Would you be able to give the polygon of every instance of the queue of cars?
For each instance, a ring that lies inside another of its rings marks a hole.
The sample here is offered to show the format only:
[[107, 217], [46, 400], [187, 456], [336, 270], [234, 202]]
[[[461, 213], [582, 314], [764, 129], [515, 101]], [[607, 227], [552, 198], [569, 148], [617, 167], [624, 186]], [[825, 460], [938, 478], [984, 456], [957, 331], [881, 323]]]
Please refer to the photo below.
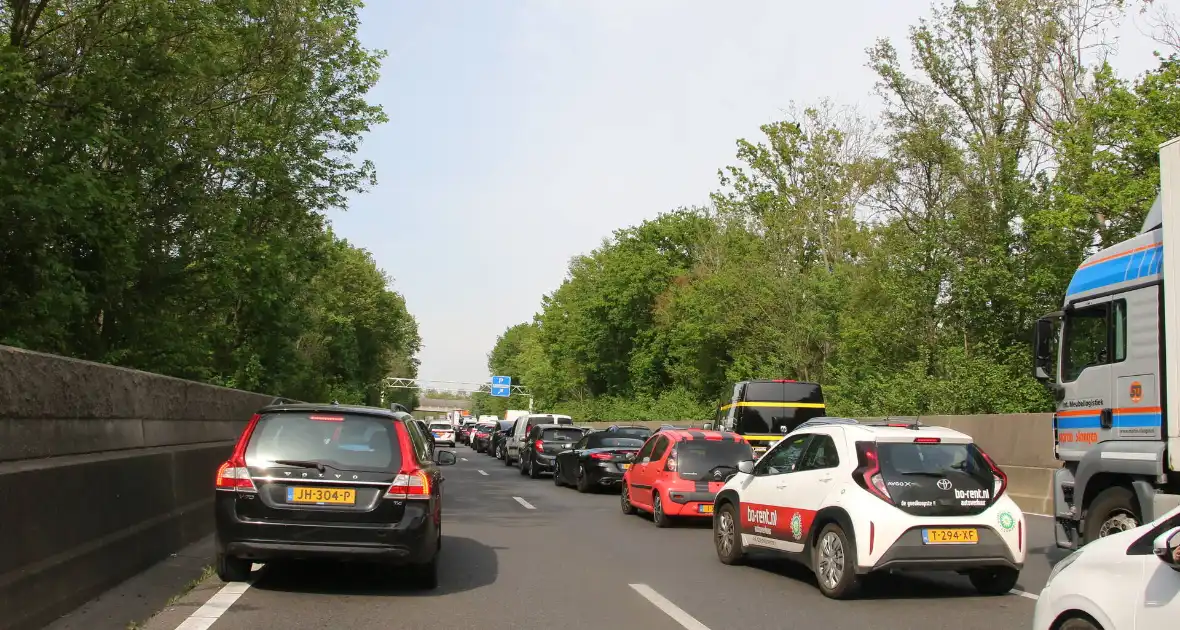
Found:
[[[869, 573], [897, 570], [942, 570], [963, 573], [982, 595], [1010, 593], [1028, 556], [1026, 516], [1008, 494], [1008, 477], [968, 434], [913, 422], [867, 422], [819, 415], [796, 425], [757, 457], [747, 437], [728, 430], [617, 425], [598, 431], [576, 426], [568, 415], [532, 414], [478, 426], [471, 445], [534, 478], [551, 473], [554, 484], [583, 492], [618, 487], [622, 514], [649, 513], [656, 527], [666, 527], [681, 519], [711, 519], [714, 550], [721, 564], [740, 564], [755, 550], [777, 552], [812, 569], [821, 593], [835, 599], [851, 598]], [[442, 543], [441, 468], [456, 463], [455, 452], [435, 448], [458, 440], [453, 425], [421, 422], [403, 410], [277, 400], [253, 415], [215, 479], [215, 570], [223, 581], [245, 581], [254, 562], [320, 558], [374, 561], [397, 566], [413, 585], [429, 590], [438, 586], [438, 554]], [[1091, 543], [1056, 564], [1038, 601], [1033, 626], [1038, 630], [1077, 630], [1160, 627], [1176, 613], [1171, 593], [1180, 592], [1180, 507], [1153, 522]]]
[[[980, 594], [1003, 595], [1014, 589], [1028, 552], [1024, 514], [1007, 492], [1008, 477], [968, 435], [951, 429], [904, 422], [868, 422], [823, 416], [811, 418], [767, 445], [760, 458], [744, 435], [728, 431], [673, 427], [614, 426], [598, 431], [577, 427], [563, 417], [541, 414], [519, 418], [510, 432], [502, 425], [494, 428], [510, 447], [486, 450], [533, 479], [551, 473], [554, 485], [575, 487], [580, 493], [617, 486], [622, 514], [648, 513], [656, 527], [667, 527], [679, 520], [708, 519], [713, 523], [715, 551], [722, 564], [740, 564], [754, 549], [779, 553], [808, 567], [815, 573], [821, 593], [839, 600], [854, 596], [867, 573], [896, 570], [951, 571], [966, 575]], [[512, 435], [524, 435], [511, 456]]]

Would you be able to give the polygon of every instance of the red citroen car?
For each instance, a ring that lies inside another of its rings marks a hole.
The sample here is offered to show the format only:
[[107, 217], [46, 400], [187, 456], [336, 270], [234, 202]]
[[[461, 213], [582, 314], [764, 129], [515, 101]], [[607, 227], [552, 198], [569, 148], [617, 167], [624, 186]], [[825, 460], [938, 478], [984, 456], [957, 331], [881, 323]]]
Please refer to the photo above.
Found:
[[714, 498], [727, 479], [737, 472], [738, 462], [754, 459], [751, 446], [741, 435], [723, 431], [665, 428], [653, 434], [635, 456], [633, 464], [622, 476], [621, 509], [624, 514], [634, 514], [637, 510], [651, 513], [657, 527], [668, 527], [678, 518], [712, 518]]

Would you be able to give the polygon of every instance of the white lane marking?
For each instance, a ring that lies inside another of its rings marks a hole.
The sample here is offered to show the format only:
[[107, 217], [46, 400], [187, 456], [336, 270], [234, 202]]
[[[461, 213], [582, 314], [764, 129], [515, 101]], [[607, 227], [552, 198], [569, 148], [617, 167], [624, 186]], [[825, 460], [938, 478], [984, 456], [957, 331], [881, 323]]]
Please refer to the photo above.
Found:
[[709, 630], [709, 628], [667, 599], [646, 584], [629, 584], [630, 587], [671, 618], [684, 628], [691, 630]]
[[460, 458], [462, 462], [463, 461], [466, 462], [466, 461], [470, 461], [466, 458]]
[[477, 470], [477, 471], [480, 475], [487, 476], [488, 476], [488, 473], [483, 470]]
[[513, 496], [512, 498], [525, 508], [531, 510], [537, 509], [530, 503], [521, 497], [517, 496]]
[[1023, 597], [1029, 599], [1034, 600], [1039, 600], [1039, 595], [1015, 589], [1011, 589], [1010, 594], [1011, 594]]
[[178, 630], [206, 630], [216, 622], [222, 615], [250, 586], [248, 582], [229, 582], [175, 629]]

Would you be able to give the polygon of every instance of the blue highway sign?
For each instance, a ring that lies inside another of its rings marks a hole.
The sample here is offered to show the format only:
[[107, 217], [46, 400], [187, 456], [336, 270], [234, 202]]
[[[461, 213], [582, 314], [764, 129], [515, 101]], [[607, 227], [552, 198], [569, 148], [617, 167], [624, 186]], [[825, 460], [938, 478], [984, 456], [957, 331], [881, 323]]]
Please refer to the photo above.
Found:
[[490, 389], [491, 396], [496, 397], [510, 397], [510, 387], [506, 386], [497, 386], [493, 385]]
[[507, 376], [491, 376], [491, 386], [502, 386], [506, 387], [511, 385], [511, 377]]

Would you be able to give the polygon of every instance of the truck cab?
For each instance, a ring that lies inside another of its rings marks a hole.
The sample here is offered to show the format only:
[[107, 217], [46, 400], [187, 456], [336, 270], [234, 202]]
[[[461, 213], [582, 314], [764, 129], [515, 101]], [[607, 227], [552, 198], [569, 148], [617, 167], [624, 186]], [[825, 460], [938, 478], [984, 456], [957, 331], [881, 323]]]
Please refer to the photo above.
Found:
[[[1164, 271], [1164, 250], [1178, 251], [1166, 243], [1163, 225], [1176, 211], [1163, 203], [1178, 201], [1161, 194], [1150, 209], [1138, 235], [1088, 256], [1075, 272], [1067, 289], [1062, 309], [1038, 319], [1034, 333], [1034, 374], [1056, 398], [1053, 423], [1055, 456], [1062, 464], [1053, 477], [1053, 499], [1057, 546], [1073, 550], [1097, 538], [1140, 526], [1180, 504], [1180, 477], [1177, 473], [1175, 441], [1169, 450], [1169, 437], [1176, 438], [1178, 414], [1167, 414], [1168, 379], [1180, 376], [1180, 370], [1170, 367], [1180, 356], [1174, 352], [1168, 361], [1166, 323], [1165, 290]], [[1180, 167], [1180, 147], [1172, 147], [1176, 158], [1172, 168]]]

